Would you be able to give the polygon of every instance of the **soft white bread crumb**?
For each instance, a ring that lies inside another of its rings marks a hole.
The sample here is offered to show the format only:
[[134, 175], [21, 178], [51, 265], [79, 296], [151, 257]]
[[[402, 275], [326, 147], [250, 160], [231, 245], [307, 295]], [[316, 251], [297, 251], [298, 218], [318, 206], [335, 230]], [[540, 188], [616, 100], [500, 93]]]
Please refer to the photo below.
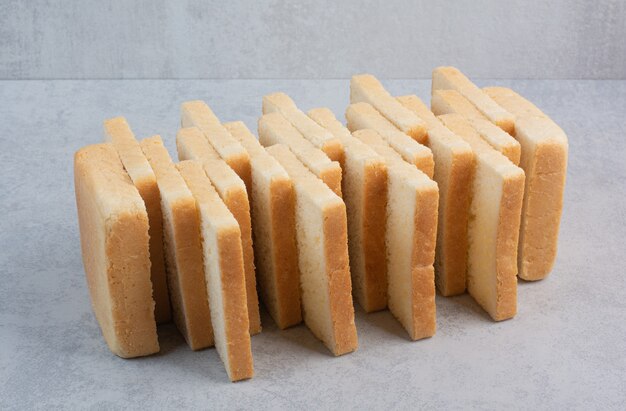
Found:
[[309, 141], [316, 147], [323, 151], [327, 155], [331, 161], [337, 161], [343, 167], [343, 148], [341, 142], [328, 131], [319, 125], [300, 110], [289, 96], [284, 93], [277, 92], [263, 97], [262, 104], [263, 114], [268, 114], [274, 112], [279, 112]]
[[304, 321], [314, 335], [324, 343], [334, 355], [341, 355], [355, 350], [358, 343], [352, 302], [347, 239], [347, 228], [345, 204], [338, 196], [309, 171], [287, 147], [281, 144], [266, 148], [268, 152], [277, 159], [294, 181], [296, 196], [296, 225], [300, 272], [300, 280]]
[[83, 263], [94, 312], [107, 345], [114, 354], [126, 358], [149, 355], [159, 351], [150, 277], [149, 230], [148, 216], [142, 198], [125, 171], [113, 146], [108, 144], [98, 144], [82, 148], [74, 155], [74, 178]]
[[515, 131], [514, 124], [514, 116], [495, 102], [495, 101], [473, 83], [462, 73], [456, 67], [438, 67], [433, 70], [432, 77], [432, 91], [450, 89], [455, 90], [466, 98], [488, 119], [508, 133], [514, 135]]
[[520, 165], [526, 173], [526, 184], [520, 234], [518, 257], [519, 276], [526, 280], [539, 280], [545, 278], [551, 271], [557, 254], [559, 229], [563, 203], [563, 195], [566, 181], [568, 154], [568, 139], [561, 128], [532, 103], [510, 89], [498, 87], [490, 87], [485, 89], [488, 95], [516, 116], [516, 138], [521, 146], [521, 156]]
[[250, 339], [244, 267], [239, 224], [218, 195], [204, 171], [202, 163], [191, 160], [177, 164], [177, 168], [195, 198], [200, 220], [205, 279], [216, 348], [224, 364], [230, 380], [235, 381], [251, 378], [254, 373]]
[[377, 131], [386, 141], [395, 150], [407, 161], [413, 164], [431, 178], [434, 171], [434, 162], [432, 152], [425, 146], [414, 140], [398, 129], [377, 111], [372, 105], [363, 102], [349, 105], [345, 114], [347, 121], [347, 127], [351, 132], [362, 129], [372, 129]]
[[224, 202], [239, 224], [241, 233], [247, 294], [247, 304], [249, 315], [250, 333], [254, 335], [260, 332], [261, 328], [254, 262], [250, 208], [247, 191], [243, 181], [225, 161], [221, 159], [217, 153], [208, 142], [199, 129], [194, 127], [180, 129], [176, 137], [176, 142], [179, 160], [195, 160], [202, 163], [211, 182]]
[[156, 176], [161, 198], [164, 230], [164, 246], [169, 288], [174, 322], [192, 350], [196, 350], [212, 346], [214, 342], [204, 271], [199, 218], [195, 200], [170, 157], [159, 136], [154, 136], [140, 141], [140, 145]]
[[117, 117], [104, 121], [105, 140], [113, 144], [126, 170], [139, 192], [145, 204], [149, 220], [151, 275], [152, 286], [155, 303], [155, 316], [157, 323], [164, 323], [170, 321], [171, 317], [169, 294], [167, 286], [163, 248], [163, 234], [160, 198], [156, 177], [127, 122], [124, 117]]
[[220, 121], [207, 104], [200, 100], [184, 102], [181, 106], [181, 125], [183, 128], [190, 127], [197, 127], [202, 131], [209, 142], [219, 155], [240, 177], [248, 188], [250, 181], [250, 162], [249, 155], [237, 140], [233, 138], [227, 130], [222, 125]]
[[319, 178], [333, 190], [337, 195], [341, 196], [341, 168], [339, 163], [335, 161], [331, 161], [326, 154], [317, 148], [301, 135], [281, 113], [276, 112], [264, 115], [259, 119], [258, 126], [259, 141], [265, 147], [276, 144], [283, 144], [289, 147], [302, 163], [308, 167], [310, 171]]
[[308, 116], [330, 132], [341, 141], [344, 149], [344, 159], [342, 181], [342, 190], [347, 212], [349, 238], [348, 242], [353, 291], [356, 299], [367, 313], [383, 309], [387, 306], [387, 272], [385, 238], [387, 190], [387, 167], [384, 159], [368, 146], [350, 134], [349, 130], [343, 126], [328, 108], [318, 108], [308, 111]]
[[472, 199], [468, 229], [469, 242], [468, 257], [468, 291], [479, 304], [496, 321], [512, 318], [516, 314], [517, 302], [517, 247], [524, 187], [524, 171], [486, 143], [467, 121], [457, 113], [440, 116], [445, 125], [469, 143], [476, 155], [476, 170], [472, 190]]
[[424, 143], [426, 139], [426, 125], [423, 120], [419, 118], [413, 113], [404, 107], [386, 91], [382, 85], [373, 75], [366, 74], [352, 76], [350, 84], [350, 102], [354, 104], [362, 102], [370, 104], [388, 120], [392, 123], [400, 130], [408, 135], [416, 141], [420, 143]]
[[435, 282], [434, 266], [439, 193], [437, 184], [422, 172], [403, 160], [393, 149], [379, 142], [380, 137], [376, 131], [369, 129], [355, 131], [354, 136], [369, 144], [387, 162], [388, 178], [388, 189], [386, 231], [386, 242], [388, 273], [388, 301], [389, 309], [400, 322], [413, 340], [433, 336], [436, 329]]
[[466, 288], [467, 240], [467, 225], [469, 214], [472, 181], [474, 174], [474, 154], [468, 143], [445, 127], [440, 121], [416, 95], [397, 97], [401, 103], [425, 120], [428, 126], [428, 145], [432, 152], [435, 162], [435, 166], [433, 179], [437, 182], [439, 189], [439, 210], [435, 264], [437, 288], [442, 295], [449, 296], [463, 293]]
[[514, 165], [519, 165], [521, 154], [521, 147], [519, 142], [513, 137], [494, 124], [487, 120], [479, 118], [468, 118], [467, 120], [483, 139], [495, 149], [501, 153], [511, 161]]
[[279, 328], [283, 329], [297, 324], [302, 321], [300, 302], [299, 269], [298, 265], [295, 228], [295, 194], [292, 180], [284, 169], [262, 146], [242, 122], [224, 123], [224, 125], [249, 153], [251, 162], [251, 184], [250, 197], [252, 224], [254, 236], [254, 248], [260, 294], [267, 309]]

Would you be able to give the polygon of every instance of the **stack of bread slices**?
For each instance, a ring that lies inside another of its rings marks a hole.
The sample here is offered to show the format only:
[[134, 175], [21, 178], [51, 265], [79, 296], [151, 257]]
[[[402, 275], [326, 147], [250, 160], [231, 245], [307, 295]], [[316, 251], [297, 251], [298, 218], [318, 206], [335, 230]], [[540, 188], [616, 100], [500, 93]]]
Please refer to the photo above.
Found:
[[352, 298], [368, 313], [388, 308], [415, 341], [436, 334], [435, 291], [446, 297], [468, 292], [496, 322], [514, 317], [517, 309], [517, 278], [539, 280], [550, 274], [555, 258], [567, 162], [567, 139], [563, 131], [534, 105], [510, 89], [495, 87], [480, 89], [454, 67], [439, 67], [433, 71], [431, 109], [414, 95], [393, 97], [374, 76], [365, 74], [352, 77], [345, 127], [328, 108], [316, 108], [304, 113], [286, 93], [273, 93], [263, 98], [257, 138], [241, 121], [222, 123], [202, 100], [182, 104], [181, 127], [176, 136], [178, 161], [173, 160], [158, 135], [138, 141], [122, 116], [105, 121], [105, 142], [81, 148], [75, 155], [75, 184], [83, 260], [94, 311], [110, 350], [125, 359], [159, 352], [157, 324], [173, 321], [192, 351], [215, 346], [232, 381], [251, 378], [254, 372], [250, 336], [261, 332], [259, 299], [281, 330], [303, 322], [334, 356], [355, 351], [358, 345]]

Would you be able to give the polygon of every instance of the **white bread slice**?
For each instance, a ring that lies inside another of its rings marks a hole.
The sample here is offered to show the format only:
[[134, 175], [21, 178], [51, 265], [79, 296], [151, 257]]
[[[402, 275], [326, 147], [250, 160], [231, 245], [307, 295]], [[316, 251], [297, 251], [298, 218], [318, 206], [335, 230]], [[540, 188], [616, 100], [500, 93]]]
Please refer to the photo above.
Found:
[[266, 148], [268, 152], [277, 159], [294, 181], [296, 196], [296, 224], [299, 259], [303, 314], [305, 323], [315, 336], [321, 340], [334, 355], [341, 355], [356, 350], [358, 343], [352, 302], [347, 237], [346, 207], [342, 200], [319, 179], [312, 174], [284, 144]]
[[122, 358], [128, 358], [149, 355], [159, 351], [150, 277], [149, 232], [148, 217], [144, 203], [138, 191], [125, 171], [116, 151], [111, 144], [98, 144], [81, 148], [74, 156], [74, 178], [83, 263], [94, 312], [105, 340], [111, 351]]
[[530, 102], [510, 89], [495, 87], [485, 88], [486, 93], [501, 105], [516, 115], [516, 137], [521, 145], [521, 156], [520, 165], [526, 173], [526, 186], [520, 234], [518, 257], [519, 277], [526, 280], [539, 280], [545, 278], [551, 271], [555, 261], [558, 247], [558, 236], [563, 203], [563, 195], [566, 181], [568, 154], [568, 139], [561, 128]]
[[360, 129], [372, 129], [377, 131], [388, 143], [396, 151], [408, 162], [415, 165], [419, 169], [432, 178], [434, 171], [434, 162], [432, 152], [425, 146], [414, 140], [398, 129], [377, 111], [374, 107], [367, 103], [358, 103], [349, 105], [345, 113], [348, 129], [353, 132]]
[[434, 267], [439, 193], [437, 184], [422, 172], [403, 160], [393, 149], [386, 145], [376, 143], [380, 138], [375, 130], [366, 129], [355, 131], [354, 136], [368, 143], [387, 162], [388, 174], [388, 192], [386, 230], [386, 242], [388, 269], [388, 300], [389, 309], [400, 322], [413, 340], [433, 336], [436, 330], [435, 281]]
[[104, 121], [105, 140], [113, 144], [128, 174], [138, 190], [145, 204], [149, 220], [151, 275], [152, 286], [155, 303], [155, 317], [158, 324], [167, 322], [171, 320], [171, 312], [166, 277], [163, 249], [163, 234], [160, 196], [155, 175], [139, 145], [125, 118], [117, 117]]
[[387, 271], [385, 242], [387, 187], [387, 167], [384, 159], [368, 146], [350, 134], [349, 130], [343, 126], [328, 108], [319, 108], [308, 111], [308, 116], [333, 134], [342, 143], [344, 150], [344, 159], [342, 181], [342, 191], [347, 211], [349, 255], [353, 290], [356, 299], [366, 312], [371, 312], [384, 309], [387, 305]]
[[433, 153], [435, 164], [433, 179], [437, 182], [439, 189], [439, 209], [435, 266], [437, 288], [442, 295], [449, 296], [463, 293], [466, 289], [467, 243], [467, 226], [471, 194], [471, 189], [475, 165], [474, 154], [468, 143], [445, 127], [419, 98], [413, 95], [409, 96], [398, 97], [399, 101], [425, 121], [428, 127], [428, 145]]
[[231, 381], [252, 378], [254, 372], [249, 329], [246, 290], [240, 230], [238, 223], [218, 195], [207, 176], [200, 161], [184, 161], [176, 165], [178, 170], [195, 198], [200, 220], [205, 278], [216, 349], [222, 360]]
[[326, 154], [325, 154], [302, 136], [281, 113], [276, 112], [264, 115], [258, 120], [258, 127], [259, 141], [265, 147], [276, 144], [283, 144], [289, 147], [302, 163], [308, 167], [311, 172], [331, 188], [337, 195], [341, 197], [341, 168], [339, 163], [335, 161], [331, 161]]
[[473, 83], [462, 73], [456, 67], [438, 67], [433, 70], [432, 77], [432, 91], [446, 89], [454, 89], [466, 98], [488, 119], [511, 135], [515, 135], [514, 116], [509, 112], [500, 106], [484, 92]]
[[313, 121], [297, 107], [294, 101], [285, 93], [278, 92], [269, 95], [265, 95], [262, 100], [262, 106], [263, 114], [268, 114], [274, 112], [279, 112], [308, 140], [316, 147], [321, 150], [328, 156], [331, 161], [337, 161], [343, 167], [343, 148], [341, 142], [326, 130]]
[[476, 171], [474, 181], [468, 233], [469, 237], [467, 287], [470, 294], [494, 320], [499, 321], [511, 318], [516, 315], [517, 299], [517, 246], [524, 187], [524, 171], [516, 166], [500, 153], [489, 146], [463, 117], [457, 114], [447, 114], [440, 117], [446, 126], [469, 143], [476, 154]]
[[247, 305], [249, 314], [250, 334], [254, 335], [260, 332], [261, 328], [255, 272], [250, 209], [246, 187], [241, 178], [220, 157], [204, 137], [197, 127], [179, 129], [176, 138], [176, 142], [179, 160], [196, 160], [201, 162], [204, 166], [206, 173], [222, 199], [239, 224], [241, 232], [247, 295]]
[[433, 90], [431, 98], [431, 107], [432, 111], [435, 115], [439, 115], [455, 113], [467, 118], [478, 118], [487, 119], [470, 101], [456, 90], [454, 89], [440, 89], [438, 90]]
[[280, 164], [261, 146], [259, 142], [241, 121], [223, 124], [229, 131], [244, 147], [248, 151], [251, 161], [251, 182], [250, 199], [252, 223], [254, 238], [254, 249], [261, 296], [270, 314], [281, 330], [302, 322], [300, 302], [300, 291], [295, 226], [295, 194], [292, 180]]
[[161, 198], [164, 232], [164, 244], [169, 288], [174, 322], [192, 350], [197, 350], [212, 346], [214, 341], [203, 262], [203, 256], [200, 235], [200, 223], [195, 200], [170, 157], [159, 136], [154, 136], [140, 141], [140, 145], [156, 176]]
[[423, 144], [426, 140], [426, 123], [400, 104], [397, 100], [392, 97], [382, 85], [373, 75], [367, 74], [353, 75], [350, 82], [350, 104], [358, 103], [362, 102], [370, 104], [388, 120], [404, 133], [408, 135], [416, 141]]
[[219, 155], [237, 174], [245, 183], [248, 189], [250, 185], [250, 160], [248, 155], [244, 148], [234, 139], [222, 125], [217, 117], [206, 103], [200, 100], [184, 102], [181, 106], [181, 125], [183, 128], [190, 127], [197, 127], [202, 131], [209, 142]]

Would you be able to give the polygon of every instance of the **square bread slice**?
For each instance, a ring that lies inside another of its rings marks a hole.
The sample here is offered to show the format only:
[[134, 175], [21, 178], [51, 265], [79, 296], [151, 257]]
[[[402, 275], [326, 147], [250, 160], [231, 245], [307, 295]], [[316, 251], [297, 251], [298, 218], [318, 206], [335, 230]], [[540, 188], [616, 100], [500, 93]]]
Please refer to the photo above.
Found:
[[125, 118], [117, 117], [104, 121], [105, 140], [113, 144], [128, 174], [138, 190], [145, 204], [149, 220], [151, 275], [152, 286], [155, 303], [155, 317], [158, 324], [165, 323], [171, 320], [169, 294], [167, 286], [163, 248], [163, 234], [160, 198], [156, 177], [141, 149]]
[[412, 164], [432, 178], [434, 171], [434, 162], [432, 153], [430, 149], [414, 140], [398, 129], [377, 111], [374, 107], [367, 103], [357, 103], [349, 105], [346, 111], [347, 127], [351, 132], [361, 129], [372, 129], [377, 131], [388, 143], [396, 151], [407, 161]]
[[408, 96], [398, 97], [398, 100], [410, 110], [414, 112], [427, 123], [428, 131], [428, 145], [432, 152], [435, 162], [435, 166], [433, 179], [437, 182], [439, 189], [439, 209], [435, 266], [437, 288], [442, 295], [449, 296], [465, 293], [466, 285], [467, 250], [468, 245], [467, 236], [467, 227], [471, 194], [471, 188], [474, 174], [475, 162], [473, 152], [469, 144], [446, 128], [417, 96]]
[[264, 115], [259, 119], [258, 126], [259, 141], [265, 147], [276, 144], [283, 144], [289, 147], [292, 152], [297, 156], [300, 161], [310, 169], [313, 174], [319, 178], [333, 190], [337, 195], [341, 197], [341, 168], [339, 163], [335, 161], [331, 161], [326, 154], [325, 154], [301, 135], [281, 113], [276, 112]]
[[160, 192], [163, 218], [165, 256], [174, 322], [192, 350], [197, 350], [214, 345], [214, 339], [204, 270], [199, 217], [195, 199], [171, 159], [159, 135], [140, 140], [140, 145], [156, 176]]
[[239, 224], [220, 198], [207, 176], [200, 161], [184, 161], [177, 164], [177, 168], [193, 195], [199, 212], [202, 241], [204, 268], [211, 317], [216, 348], [225, 366], [228, 376], [232, 382], [253, 377], [254, 372], [250, 338], [243, 257]]
[[423, 120], [419, 118], [400, 104], [397, 100], [392, 97], [374, 75], [366, 74], [352, 76], [350, 84], [350, 101], [352, 104], [361, 102], [370, 104], [388, 120], [404, 133], [408, 135], [416, 141], [423, 144], [426, 140], [426, 125]]
[[122, 358], [128, 358], [149, 355], [159, 351], [154, 310], [155, 305], [152, 295], [149, 246], [149, 224], [146, 208], [138, 191], [125, 171], [116, 151], [111, 144], [98, 144], [85, 147], [77, 151], [74, 157], [74, 179], [83, 262], [93, 309], [105, 340], [111, 351]]
[[366, 312], [371, 312], [384, 309], [387, 305], [387, 272], [385, 238], [387, 195], [387, 167], [384, 159], [368, 146], [350, 134], [349, 130], [340, 123], [328, 108], [318, 108], [307, 112], [310, 117], [340, 140], [344, 148], [344, 160], [342, 180], [342, 191], [347, 211], [349, 255], [353, 290], [356, 299]]
[[283, 166], [294, 182], [296, 197], [296, 227], [299, 258], [301, 295], [304, 321], [313, 334], [322, 341], [335, 356], [355, 351], [358, 345], [351, 291], [347, 237], [346, 207], [342, 200], [319, 179], [312, 174], [285, 145], [278, 144], [266, 149]]
[[478, 118], [487, 119], [471, 102], [456, 90], [452, 89], [441, 89], [439, 90], [433, 90], [431, 98], [431, 107], [432, 111], [435, 115], [439, 115], [455, 113], [467, 118]]
[[388, 171], [388, 189], [386, 231], [386, 242], [388, 273], [388, 300], [389, 309], [400, 322], [413, 340], [431, 337], [436, 331], [435, 278], [434, 268], [439, 194], [437, 184], [422, 172], [406, 162], [392, 149], [388, 145], [378, 143], [380, 138], [375, 130], [365, 129], [354, 132], [354, 136], [365, 142], [386, 160]]
[[255, 335], [261, 331], [261, 327], [254, 262], [254, 256], [250, 210], [247, 191], [243, 180], [226, 163], [206, 140], [199, 129], [195, 127], [179, 129], [176, 138], [176, 142], [179, 160], [197, 160], [203, 164], [207, 175], [220, 196], [239, 224], [241, 232], [247, 295], [247, 305], [249, 314], [250, 334]]
[[526, 280], [539, 280], [545, 278], [551, 271], [555, 261], [558, 247], [558, 238], [567, 170], [568, 152], [568, 139], [562, 129], [533, 104], [512, 90], [499, 87], [485, 88], [486, 93], [516, 116], [516, 137], [521, 146], [521, 156], [520, 165], [526, 173], [526, 183], [519, 244], [518, 259], [519, 277]]
[[293, 100], [286, 93], [277, 92], [263, 97], [262, 104], [263, 114], [268, 114], [274, 112], [279, 112], [308, 140], [316, 147], [321, 150], [328, 156], [331, 161], [337, 161], [343, 167], [343, 147], [340, 141], [326, 130], [313, 121], [297, 107]]
[[245, 183], [248, 189], [250, 185], [250, 160], [248, 154], [238, 141], [235, 140], [222, 125], [220, 121], [207, 104], [204, 101], [198, 100], [183, 103], [181, 107], [181, 125], [183, 128], [192, 127], [197, 127], [202, 131], [209, 142], [219, 155], [237, 174]]
[[473, 83], [462, 73], [456, 67], [438, 67], [433, 70], [432, 77], [432, 91], [450, 89], [455, 90], [466, 98], [488, 119], [511, 135], [515, 135], [514, 116], [495, 102], [495, 101]]
[[463, 117], [457, 114], [447, 114], [440, 117], [446, 126], [469, 143], [476, 154], [476, 170], [474, 180], [468, 232], [469, 237], [467, 287], [470, 294], [487, 313], [496, 321], [506, 320], [515, 316], [517, 307], [517, 256], [518, 238], [524, 188], [524, 172], [504, 156], [489, 146]]
[[252, 173], [250, 198], [255, 258], [260, 286], [260, 294], [270, 314], [280, 329], [284, 329], [302, 322], [295, 224], [295, 194], [292, 180], [282, 166], [264, 149], [256, 138], [241, 121], [223, 124], [231, 134], [243, 145], [250, 155]]

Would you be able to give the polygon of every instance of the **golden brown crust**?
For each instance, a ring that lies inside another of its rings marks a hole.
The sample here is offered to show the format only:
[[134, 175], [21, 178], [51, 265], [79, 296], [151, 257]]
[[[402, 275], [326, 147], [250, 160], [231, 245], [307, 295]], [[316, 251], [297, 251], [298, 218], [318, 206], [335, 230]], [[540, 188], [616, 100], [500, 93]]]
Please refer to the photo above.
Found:
[[254, 255], [252, 239], [252, 233], [250, 207], [247, 194], [244, 188], [234, 187], [223, 197], [224, 202], [237, 221], [241, 231], [241, 238], [244, 262], [245, 279], [247, 296], [247, 301], [249, 316], [250, 329], [249, 329], [251, 336], [261, 332], [261, 327], [258, 298], [256, 286], [256, 281], [254, 261]]
[[154, 314], [154, 302], [151, 297], [152, 293], [149, 250], [148, 217], [142, 200], [137, 190], [124, 170], [115, 149], [110, 144], [100, 144], [85, 147], [76, 152], [74, 159], [74, 175], [82, 254], [87, 281], [94, 311], [106, 342], [112, 352], [121, 357], [126, 358], [149, 355], [159, 351]]
[[517, 309], [517, 248], [524, 189], [524, 174], [519, 174], [514, 177], [505, 180], [503, 186], [496, 246], [497, 297], [496, 312], [492, 316], [497, 321], [508, 319], [515, 316]]
[[298, 254], [295, 233], [295, 196], [293, 183], [289, 180], [272, 181], [270, 188], [271, 231], [272, 240], [275, 245], [273, 249], [273, 260], [275, 264], [275, 272], [278, 290], [280, 295], [280, 310], [275, 316], [279, 328], [283, 329], [298, 324], [302, 321], [302, 315], [300, 307], [300, 294], [298, 260]]
[[240, 233], [238, 229], [218, 231], [219, 264], [221, 269], [221, 283], [223, 288], [222, 293], [226, 296], [223, 300], [223, 306], [228, 346], [229, 367], [228, 372], [231, 381], [237, 381], [252, 378], [254, 374], [253, 360], [252, 356], [248, 320], [248, 311], [245, 306], [246, 296], [246, 287], [243, 272], [243, 261], [241, 252]]
[[358, 342], [352, 302], [348, 252], [347, 247], [347, 228], [345, 204], [329, 207], [324, 210], [324, 251], [326, 258], [326, 272], [328, 278], [332, 320], [335, 339], [335, 345], [332, 350], [336, 356], [348, 353], [357, 350]]
[[387, 305], [387, 271], [385, 239], [387, 192], [387, 169], [384, 162], [371, 162], [365, 169], [363, 187], [363, 216], [362, 220], [363, 228], [363, 252], [365, 268], [366, 302], [363, 307], [367, 313], [384, 309]]
[[417, 340], [432, 337], [436, 332], [436, 306], [435, 301], [436, 295], [434, 277], [434, 267], [432, 265], [420, 267], [416, 266], [412, 270], [412, 305], [413, 318], [412, 329], [410, 336], [412, 340]]

